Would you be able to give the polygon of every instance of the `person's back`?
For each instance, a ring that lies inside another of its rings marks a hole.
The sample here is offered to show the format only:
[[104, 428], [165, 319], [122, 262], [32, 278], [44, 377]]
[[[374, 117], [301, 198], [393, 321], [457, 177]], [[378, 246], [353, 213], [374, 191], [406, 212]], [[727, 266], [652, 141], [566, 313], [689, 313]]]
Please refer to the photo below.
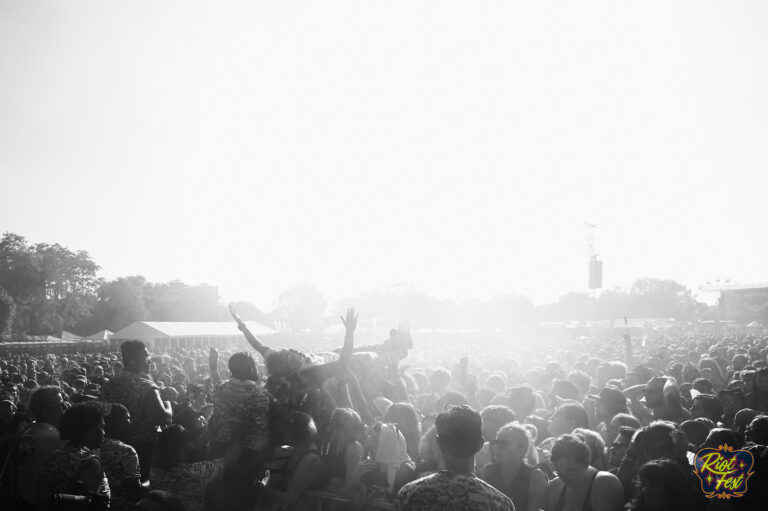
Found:
[[467, 406], [456, 406], [439, 414], [435, 422], [438, 445], [445, 461], [445, 469], [404, 485], [399, 492], [395, 500], [395, 509], [399, 511], [429, 509], [440, 509], [444, 511], [475, 509], [497, 511], [514, 511], [514, 505], [508, 497], [474, 475], [474, 457], [483, 445], [484, 441], [481, 431], [481, 420], [480, 415]]
[[405, 485], [399, 492], [395, 502], [395, 510], [439, 509], [443, 511], [462, 510], [515, 510], [514, 506], [509, 498], [489, 484], [472, 475], [459, 474], [445, 469], [423, 477]]

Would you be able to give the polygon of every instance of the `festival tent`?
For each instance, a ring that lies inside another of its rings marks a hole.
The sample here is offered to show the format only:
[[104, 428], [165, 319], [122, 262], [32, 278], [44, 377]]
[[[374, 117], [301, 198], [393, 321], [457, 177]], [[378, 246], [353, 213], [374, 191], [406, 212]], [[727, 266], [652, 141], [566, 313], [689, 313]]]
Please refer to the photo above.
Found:
[[113, 334], [113, 332], [105, 329], [85, 337], [84, 340], [95, 341], [108, 341]]
[[762, 330], [764, 326], [760, 323], [756, 321], [752, 321], [752, 322], [746, 325], [746, 328], [756, 330]]
[[[166, 348], [183, 347], [187, 348], [222, 347], [240, 344], [245, 345], [245, 339], [234, 321], [228, 322], [158, 322], [136, 321], [112, 334], [110, 341], [114, 348], [127, 340], [141, 340], [150, 347], [162, 349]], [[277, 333], [274, 329], [256, 322], [246, 322], [247, 327], [257, 337], [269, 336]]]

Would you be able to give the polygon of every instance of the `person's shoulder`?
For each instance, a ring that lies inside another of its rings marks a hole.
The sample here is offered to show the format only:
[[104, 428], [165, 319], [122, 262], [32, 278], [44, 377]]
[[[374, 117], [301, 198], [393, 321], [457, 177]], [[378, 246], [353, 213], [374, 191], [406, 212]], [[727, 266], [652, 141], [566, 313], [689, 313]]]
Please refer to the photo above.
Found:
[[594, 484], [596, 489], [608, 489], [617, 488], [621, 489], [623, 488], [620, 481], [618, 477], [612, 473], [608, 471], [599, 471], [595, 476]]
[[435, 473], [428, 474], [406, 484], [401, 488], [400, 493], [411, 493], [417, 489], [422, 488], [426, 486], [430, 486], [433, 482], [441, 477], [439, 472], [433, 472]]

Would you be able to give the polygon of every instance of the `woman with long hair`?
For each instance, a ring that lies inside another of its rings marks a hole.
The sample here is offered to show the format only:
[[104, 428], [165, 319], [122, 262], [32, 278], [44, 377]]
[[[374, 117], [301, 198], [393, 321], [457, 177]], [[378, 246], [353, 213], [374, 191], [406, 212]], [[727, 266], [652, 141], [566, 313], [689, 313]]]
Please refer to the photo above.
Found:
[[671, 460], [663, 458], [649, 461], [639, 468], [636, 486], [636, 496], [627, 504], [626, 511], [692, 511], [700, 509], [700, 496], [691, 491], [687, 475], [679, 465]]
[[516, 509], [520, 511], [535, 511], [543, 507], [546, 496], [547, 484], [547, 478], [543, 471], [533, 466], [528, 459], [531, 452], [532, 440], [527, 430], [514, 421], [505, 425], [499, 429], [495, 439], [491, 442], [493, 461], [485, 466], [480, 472], [481, 478], [512, 499]]

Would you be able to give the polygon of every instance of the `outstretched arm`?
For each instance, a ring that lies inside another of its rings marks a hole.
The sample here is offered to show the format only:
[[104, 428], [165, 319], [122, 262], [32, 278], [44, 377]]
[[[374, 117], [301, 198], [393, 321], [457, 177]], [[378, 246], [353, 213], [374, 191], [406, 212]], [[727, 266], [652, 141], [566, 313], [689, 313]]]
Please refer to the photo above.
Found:
[[267, 355], [273, 350], [259, 341], [250, 331], [243, 320], [237, 313], [233, 305], [228, 306], [233, 319], [237, 322], [238, 328], [244, 335], [249, 344], [266, 359]]
[[221, 381], [221, 379], [218, 370], [218, 352], [211, 346], [209, 353], [209, 370], [212, 381], [214, 385], [218, 385]]
[[346, 317], [341, 316], [341, 320], [345, 327], [345, 336], [343, 345], [339, 360], [340, 364], [344, 367], [348, 366], [350, 360], [354, 349], [354, 332], [357, 326], [358, 314], [356, 313], [354, 308], [351, 307], [347, 310]]

